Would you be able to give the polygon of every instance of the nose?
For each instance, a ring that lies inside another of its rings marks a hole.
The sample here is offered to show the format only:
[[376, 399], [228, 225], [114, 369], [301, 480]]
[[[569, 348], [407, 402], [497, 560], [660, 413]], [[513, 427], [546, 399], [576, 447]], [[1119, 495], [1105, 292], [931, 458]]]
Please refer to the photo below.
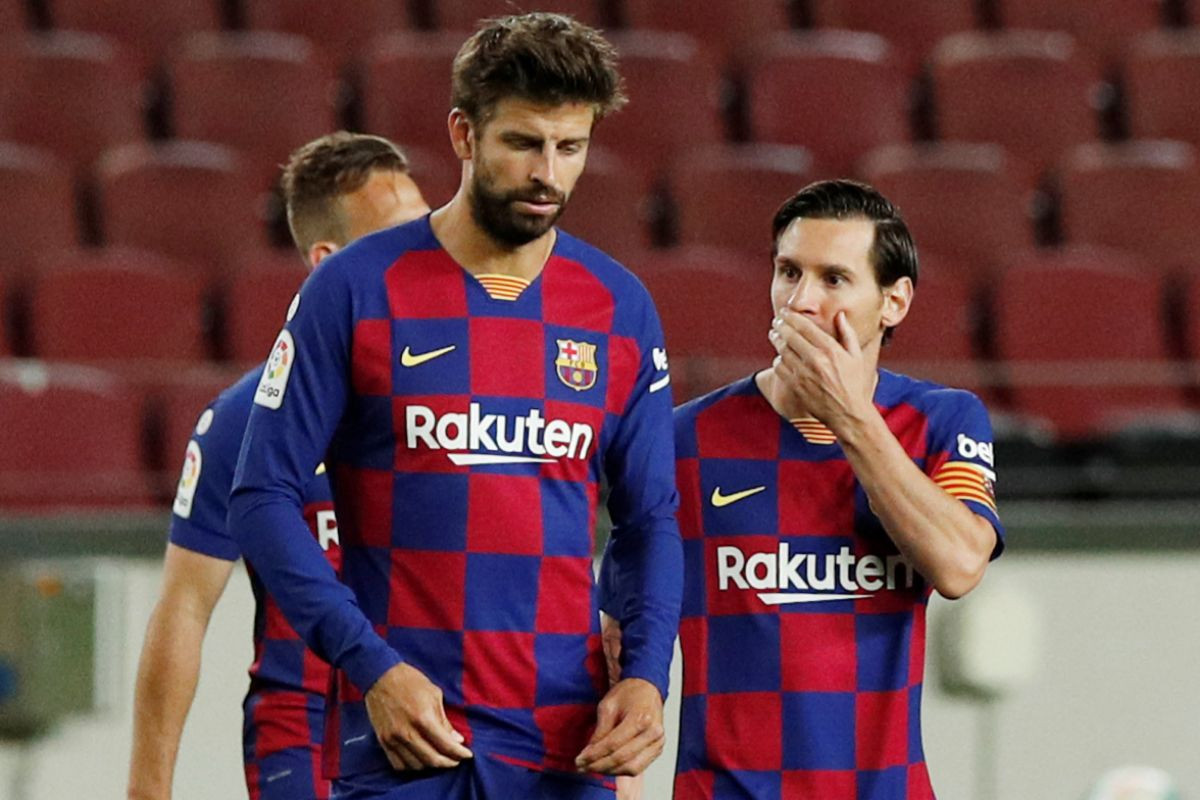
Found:
[[545, 186], [557, 189], [556, 174], [556, 161], [557, 153], [555, 147], [549, 146], [542, 149], [535, 158], [530, 171], [530, 179]]
[[787, 300], [787, 307], [799, 313], [807, 313], [812, 314], [816, 313], [818, 306], [818, 294], [812, 282], [803, 277], [796, 284]]

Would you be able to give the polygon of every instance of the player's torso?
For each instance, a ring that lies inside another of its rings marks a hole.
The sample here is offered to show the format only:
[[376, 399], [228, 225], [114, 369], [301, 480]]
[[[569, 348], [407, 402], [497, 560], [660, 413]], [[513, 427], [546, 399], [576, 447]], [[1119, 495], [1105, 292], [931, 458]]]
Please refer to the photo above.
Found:
[[[677, 476], [681, 495], [680, 522], [687, 566], [680, 638], [684, 657], [683, 715], [676, 798], [810, 798], [836, 800], [859, 797], [865, 781], [899, 789], [868, 796], [907, 799], [909, 783], [924, 781], [918, 719], [927, 587], [887, 537], [833, 435], [814, 419], [795, 424], [781, 418], [749, 383], [677, 424]], [[925, 456], [925, 419], [908, 406], [881, 409], [891, 429], [920, 466]]]

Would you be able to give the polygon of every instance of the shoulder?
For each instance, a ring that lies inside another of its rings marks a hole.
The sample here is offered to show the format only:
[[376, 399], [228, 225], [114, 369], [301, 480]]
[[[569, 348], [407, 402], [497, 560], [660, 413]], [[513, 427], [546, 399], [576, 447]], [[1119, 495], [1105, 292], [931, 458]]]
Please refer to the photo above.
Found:
[[912, 406], [927, 416], [952, 417], [957, 415], [984, 412], [983, 403], [975, 394], [967, 390], [947, 386], [880, 369], [880, 382], [877, 399], [887, 407], [902, 404]]
[[690, 436], [700, 418], [710, 419], [729, 416], [740, 418], [744, 416], [743, 412], [747, 400], [751, 401], [759, 393], [751, 375], [688, 401], [675, 408], [673, 414], [676, 436]]
[[600, 249], [559, 229], [555, 250], [555, 255], [574, 263], [593, 276], [595, 280], [609, 291], [617, 302], [629, 304], [645, 304], [650, 302], [650, 295], [638, 277], [625, 266]]
[[250, 370], [216, 397], [201, 416], [192, 436], [204, 449], [221, 449], [231, 445], [236, 455], [245, 431], [262, 368], [258, 366]]

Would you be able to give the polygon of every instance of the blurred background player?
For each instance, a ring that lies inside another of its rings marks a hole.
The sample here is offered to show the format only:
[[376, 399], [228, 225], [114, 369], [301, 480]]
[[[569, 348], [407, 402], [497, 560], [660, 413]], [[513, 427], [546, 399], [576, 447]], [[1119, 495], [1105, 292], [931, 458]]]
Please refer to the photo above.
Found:
[[[463, 172], [457, 196], [427, 220], [372, 237], [333, 258], [307, 282], [258, 387], [231, 500], [230, 528], [297, 630], [337, 668], [328, 756], [338, 798], [612, 798], [611, 783], [596, 774], [638, 773], [662, 750], [662, 704], [678, 620], [682, 567], [675, 511], [669, 384], [662, 333], [652, 301], [636, 279], [608, 256], [553, 227], [585, 165], [594, 124], [623, 103], [613, 47], [596, 31], [560, 15], [536, 13], [490, 21], [465, 43], [454, 60], [449, 135]], [[607, 689], [592, 578], [594, 513], [602, 473], [610, 481], [614, 547], [629, 566], [624, 679]], [[337, 499], [343, 558], [341, 585], [303, 525], [298, 482], [325, 459]]]
[[[196, 690], [203, 638], [214, 607], [222, 594], [240, 550], [225, 528], [229, 491], [260, 367], [219, 396], [202, 414], [189, 444], [174, 506], [160, 598], [150, 620], [142, 652], [136, 690], [133, 746], [128, 789], [130, 800], [161, 800], [172, 795], [172, 778], [184, 722]], [[328, 782], [320, 778], [320, 748], [329, 668], [306, 649], [251, 572], [256, 608], [251, 686], [245, 700], [244, 745], [246, 780], [251, 799], [309, 800], [329, 797]], [[309, 269], [362, 235], [407, 222], [430, 211], [408, 172], [406, 156], [391, 142], [380, 137], [339, 132], [312, 141], [292, 153], [281, 182], [293, 239]], [[329, 560], [336, 565], [340, 557], [332, 501], [323, 469], [307, 481], [303, 491], [305, 518]]]
[[[779, 354], [772, 367], [681, 406], [675, 411], [679, 516], [687, 566], [681, 635], [683, 690], [675, 800], [722, 798], [849, 800], [859, 797], [911, 800], [933, 797], [921, 747], [920, 714], [926, 604], [932, 589], [953, 600], [972, 590], [1003, 545], [1003, 533], [995, 507], [991, 429], [985, 409], [974, 395], [878, 369], [880, 349], [909, 310], [917, 277], [917, 252], [907, 228], [894, 207], [873, 188], [847, 180], [812, 183], [782, 205], [775, 217], [771, 303], [778, 313], [769, 336]], [[620, 572], [619, 557], [605, 562], [606, 610], [619, 609], [624, 596], [608, 581]], [[606, 642], [617, 644], [619, 626], [606, 624]], [[637, 787], [623, 788], [622, 797], [637, 797]]]

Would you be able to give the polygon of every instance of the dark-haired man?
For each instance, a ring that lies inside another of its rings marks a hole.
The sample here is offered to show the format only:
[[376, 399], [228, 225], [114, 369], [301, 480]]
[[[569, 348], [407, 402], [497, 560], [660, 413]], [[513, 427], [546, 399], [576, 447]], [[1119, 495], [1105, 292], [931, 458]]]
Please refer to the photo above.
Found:
[[[225, 526], [233, 474], [260, 367], [221, 394], [202, 413], [189, 443], [173, 509], [160, 598], [151, 617], [143, 647], [136, 689], [133, 745], [128, 786], [129, 800], [164, 800], [171, 797], [174, 768], [185, 719], [193, 699], [200, 666], [200, 651], [208, 623], [240, 552]], [[329, 796], [329, 783], [320, 776], [320, 753], [328, 667], [306, 649], [251, 571], [256, 606], [251, 684], [245, 702], [244, 740], [245, 776], [251, 800], [323, 800]], [[430, 211], [408, 172], [407, 158], [393, 143], [379, 137], [341, 132], [315, 139], [293, 153], [282, 175], [282, 187], [292, 238], [309, 269], [360, 236], [413, 219]], [[336, 564], [339, 554], [336, 522], [325, 472], [318, 468], [306, 481], [301, 492], [309, 529], [330, 562]]]
[[[565, 16], [536, 13], [491, 20], [465, 43], [454, 61], [449, 139], [464, 168], [457, 196], [427, 218], [363, 241], [335, 257], [307, 282], [259, 384], [231, 501], [230, 526], [280, 605], [308, 642], [337, 668], [326, 756], [339, 798], [612, 798], [611, 782], [601, 775], [638, 773], [662, 750], [662, 700], [678, 618], [682, 576], [675, 498], [666, 353], [657, 314], [641, 283], [606, 255], [553, 227], [584, 166], [595, 122], [624, 103], [612, 47], [597, 32]], [[610, 482], [615, 544], [634, 600], [627, 605], [625, 679], [607, 687], [592, 576], [592, 533], [601, 476]], [[322, 459], [329, 466], [338, 508], [343, 560], [341, 584], [303, 531], [297, 483]]]
[[[772, 366], [675, 410], [679, 521], [685, 549], [685, 595], [680, 632], [683, 661], [683, 688], [675, 799], [921, 800], [933, 797], [922, 751], [919, 716], [924, 659], [925, 608], [931, 589], [954, 599], [973, 589], [1004, 542], [993, 493], [992, 437], [986, 411], [972, 394], [913, 379], [878, 368], [880, 348], [908, 312], [917, 278], [917, 251], [898, 211], [873, 188], [847, 180], [812, 183], [783, 204], [775, 217], [771, 302], [776, 314], [769, 336], [779, 355]], [[621, 557], [611, 552], [604, 566], [606, 610], [622, 613]], [[618, 642], [616, 625], [606, 630], [606, 640]]]

